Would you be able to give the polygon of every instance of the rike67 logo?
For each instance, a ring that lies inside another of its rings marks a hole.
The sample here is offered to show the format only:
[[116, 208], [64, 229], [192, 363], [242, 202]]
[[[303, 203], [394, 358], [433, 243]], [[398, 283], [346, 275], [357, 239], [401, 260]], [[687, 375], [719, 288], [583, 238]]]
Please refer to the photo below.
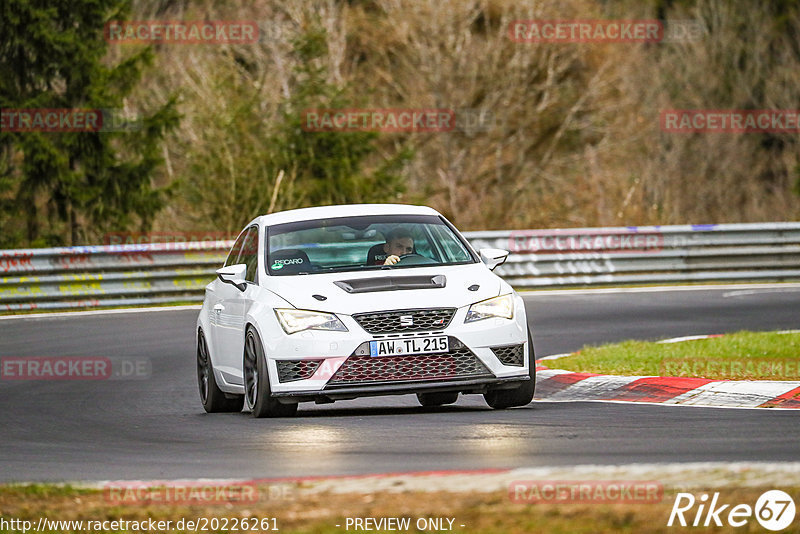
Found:
[[719, 500], [720, 493], [715, 491], [709, 503], [709, 494], [703, 494], [698, 498], [689, 493], [678, 493], [672, 508], [667, 525], [671, 527], [674, 525], [700, 527], [717, 526], [721, 527], [725, 524], [732, 527], [740, 527], [745, 525], [754, 517], [763, 528], [773, 531], [780, 531], [790, 526], [794, 519], [796, 510], [794, 501], [791, 496], [781, 490], [770, 490], [763, 493], [757, 500], [754, 507], [747, 504], [722, 504]]

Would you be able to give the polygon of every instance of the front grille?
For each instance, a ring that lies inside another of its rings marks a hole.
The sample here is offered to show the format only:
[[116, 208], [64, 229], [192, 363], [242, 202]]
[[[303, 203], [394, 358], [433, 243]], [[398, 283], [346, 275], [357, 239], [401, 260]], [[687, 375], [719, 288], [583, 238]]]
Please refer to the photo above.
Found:
[[310, 378], [320, 365], [321, 360], [278, 360], [277, 363], [278, 376], [279, 382], [290, 382]]
[[368, 332], [372, 334], [381, 334], [403, 332], [442, 330], [449, 325], [455, 312], [455, 308], [442, 308], [440, 309], [426, 309], [402, 310], [356, 314], [352, 317]]
[[434, 380], [491, 375], [489, 370], [469, 349], [465, 347], [445, 353], [401, 356], [374, 357], [359, 355], [352, 355], [344, 362], [327, 384], [355, 384], [394, 381]]
[[510, 366], [524, 366], [524, 344], [519, 344], [517, 345], [498, 347], [494, 347], [491, 349], [502, 364]]

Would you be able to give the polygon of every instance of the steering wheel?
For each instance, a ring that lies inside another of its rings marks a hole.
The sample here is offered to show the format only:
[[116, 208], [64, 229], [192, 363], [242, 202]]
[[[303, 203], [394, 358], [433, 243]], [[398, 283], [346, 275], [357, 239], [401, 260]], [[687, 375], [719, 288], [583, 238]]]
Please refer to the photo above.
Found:
[[437, 262], [427, 257], [417, 253], [410, 253], [399, 256], [399, 260], [397, 264], [413, 265], [420, 264], [426, 264], [435, 263]]

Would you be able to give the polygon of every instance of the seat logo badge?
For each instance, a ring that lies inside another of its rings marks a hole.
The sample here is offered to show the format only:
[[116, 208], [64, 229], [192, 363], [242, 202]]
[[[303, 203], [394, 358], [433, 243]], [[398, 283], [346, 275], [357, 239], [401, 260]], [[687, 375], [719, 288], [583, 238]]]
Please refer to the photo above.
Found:
[[413, 316], [411, 315], [401, 315], [400, 318], [400, 325], [405, 327], [406, 326], [413, 326], [414, 324]]

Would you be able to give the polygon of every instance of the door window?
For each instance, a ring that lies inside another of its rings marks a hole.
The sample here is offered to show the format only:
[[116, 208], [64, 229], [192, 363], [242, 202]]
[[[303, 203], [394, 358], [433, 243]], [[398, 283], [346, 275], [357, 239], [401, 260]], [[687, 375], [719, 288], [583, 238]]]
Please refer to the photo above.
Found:
[[240, 253], [244, 239], [247, 237], [248, 232], [243, 232], [236, 241], [233, 246], [224, 264], [225, 268], [226, 267], [237, 264]]
[[258, 259], [258, 227], [253, 225], [249, 230], [243, 243], [239, 258], [238, 263], [242, 263], [247, 265], [245, 280], [255, 283], [256, 282]]

